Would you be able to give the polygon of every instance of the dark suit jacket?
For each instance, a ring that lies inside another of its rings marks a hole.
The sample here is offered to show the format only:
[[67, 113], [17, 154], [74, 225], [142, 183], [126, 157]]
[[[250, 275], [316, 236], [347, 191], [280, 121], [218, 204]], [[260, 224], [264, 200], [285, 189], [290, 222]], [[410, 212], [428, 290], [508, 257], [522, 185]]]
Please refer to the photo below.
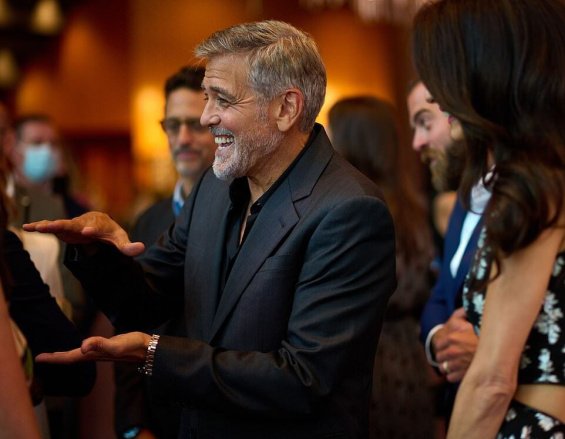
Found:
[[184, 305], [186, 337], [162, 336], [157, 348], [151, 386], [155, 393], [184, 404], [181, 437], [202, 438], [366, 438], [374, 353], [387, 301], [396, 286], [394, 232], [391, 217], [375, 186], [334, 152], [322, 127], [317, 124], [311, 145], [265, 203], [239, 253], [223, 291], [218, 291], [227, 215], [230, 208], [229, 185], [208, 172], [193, 190], [173, 228], [164, 239], [150, 248], [140, 264], [105, 245], [97, 254], [88, 258], [76, 248], [68, 253], [68, 263], [117, 326], [127, 329], [142, 329], [164, 320], [174, 309]]
[[[10, 315], [25, 336], [34, 357], [40, 353], [71, 350], [81, 346], [82, 338], [79, 332], [63, 313], [50, 293], [47, 285], [43, 282], [28, 253], [17, 236], [9, 231], [5, 231], [2, 251], [11, 279], [9, 283], [5, 288], [9, 295], [9, 307]], [[34, 381], [41, 386], [41, 393], [51, 395], [83, 396], [91, 390], [94, 384], [96, 373], [94, 364], [58, 365], [51, 365], [44, 363], [36, 363], [34, 367]]]
[[472, 263], [483, 222], [482, 218], [475, 228], [467, 245], [455, 277], [451, 275], [450, 262], [458, 248], [464, 220], [467, 213], [458, 197], [450, 218], [444, 241], [444, 254], [438, 280], [423, 311], [421, 319], [421, 338], [424, 343], [429, 333], [435, 326], [445, 323], [456, 309], [462, 305], [461, 298], [463, 283]]

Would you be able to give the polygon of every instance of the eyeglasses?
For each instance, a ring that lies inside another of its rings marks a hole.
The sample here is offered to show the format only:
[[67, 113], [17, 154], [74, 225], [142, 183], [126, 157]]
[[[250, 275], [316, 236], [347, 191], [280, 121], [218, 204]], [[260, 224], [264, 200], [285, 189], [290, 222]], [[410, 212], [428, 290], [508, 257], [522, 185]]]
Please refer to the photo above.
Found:
[[182, 125], [186, 125], [187, 129], [195, 133], [202, 133], [207, 131], [207, 127], [200, 125], [200, 119], [196, 118], [189, 118], [183, 119], [171, 117], [172, 118], [166, 118], [160, 121], [160, 124], [162, 128], [168, 136], [177, 136], [179, 132]]

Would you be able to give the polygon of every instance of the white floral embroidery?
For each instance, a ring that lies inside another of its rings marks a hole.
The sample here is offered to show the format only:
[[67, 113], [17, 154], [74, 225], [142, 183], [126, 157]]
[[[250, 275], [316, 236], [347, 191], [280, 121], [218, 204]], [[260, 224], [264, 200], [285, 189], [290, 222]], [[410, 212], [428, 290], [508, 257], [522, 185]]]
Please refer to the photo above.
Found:
[[559, 256], [556, 260], [554, 266], [552, 275], [555, 277], [559, 276], [562, 270], [565, 265], [565, 257], [561, 256]]
[[484, 296], [480, 294], [475, 294], [473, 298], [473, 304], [477, 313], [481, 316], [483, 315], [483, 312], [485, 300], [485, 296]]
[[515, 409], [513, 408], [509, 408], [506, 415], [505, 420], [508, 422], [516, 418], [517, 414]]
[[557, 383], [558, 381], [557, 377], [554, 373], [553, 364], [550, 354], [549, 350], [544, 348], [545, 349], [541, 349], [540, 354], [538, 357], [539, 361], [539, 369], [542, 373], [537, 381], [540, 382], [550, 382]]
[[558, 432], [554, 434], [553, 434], [551, 438], [552, 439], [564, 439], [564, 437], [563, 433], [559, 432]]
[[523, 426], [523, 427], [520, 434], [520, 439], [529, 439], [531, 438], [531, 434], [532, 428], [531, 426]]
[[478, 261], [476, 273], [476, 278], [480, 280], [484, 278], [485, 278], [486, 274], [487, 274], [488, 264], [486, 259], [481, 257], [479, 261]]
[[520, 361], [520, 369], [524, 369], [529, 366], [532, 362], [527, 353], [530, 347], [529, 345], [526, 345], [522, 354]]
[[557, 425], [558, 423], [556, 420], [550, 417], [540, 413], [536, 413], [535, 416], [538, 420], [538, 424], [545, 432], [549, 431]]
[[563, 316], [561, 309], [557, 306], [559, 302], [556, 298], [554, 292], [548, 291], [545, 297], [542, 310], [539, 315], [536, 321], [535, 326], [541, 334], [544, 334], [548, 336], [548, 340], [550, 344], [555, 344], [559, 339], [561, 333], [561, 329], [558, 322]]

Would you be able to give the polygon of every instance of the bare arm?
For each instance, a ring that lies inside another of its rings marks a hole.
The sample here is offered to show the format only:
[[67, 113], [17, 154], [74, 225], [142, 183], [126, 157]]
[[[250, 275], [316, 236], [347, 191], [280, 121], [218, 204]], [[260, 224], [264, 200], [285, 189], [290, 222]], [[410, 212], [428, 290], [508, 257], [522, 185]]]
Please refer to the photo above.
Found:
[[528, 335], [536, 319], [545, 294], [557, 252], [563, 247], [564, 233], [563, 228], [554, 228], [545, 231], [533, 244], [502, 261], [502, 274], [489, 285], [483, 313], [481, 331], [477, 351], [459, 390], [451, 423], [448, 434], [449, 439], [495, 438], [517, 385], [517, 374], [520, 358]]
[[4, 438], [23, 439], [39, 439], [40, 435], [29, 395], [29, 390], [25, 382], [22, 365], [15, 348], [7, 309], [2, 290], [0, 285], [0, 351], [2, 355], [0, 379], [0, 421], [0, 436]]

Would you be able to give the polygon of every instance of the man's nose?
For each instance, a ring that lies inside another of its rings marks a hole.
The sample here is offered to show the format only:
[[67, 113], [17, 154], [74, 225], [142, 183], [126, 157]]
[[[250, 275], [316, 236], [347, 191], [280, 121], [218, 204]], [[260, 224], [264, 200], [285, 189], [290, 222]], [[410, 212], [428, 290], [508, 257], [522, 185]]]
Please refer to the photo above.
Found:
[[184, 144], [188, 144], [192, 143], [193, 137], [194, 136], [193, 129], [187, 124], [186, 123], [182, 123], [179, 128], [179, 130], [177, 138], [178, 142]]
[[414, 151], [419, 152], [426, 146], [427, 142], [427, 136], [424, 135], [416, 130], [414, 133], [412, 144], [412, 147]]
[[200, 120], [201, 126], [208, 127], [219, 124], [220, 120], [219, 116], [214, 112], [211, 106], [211, 101], [207, 101], [205, 107], [201, 116]]

